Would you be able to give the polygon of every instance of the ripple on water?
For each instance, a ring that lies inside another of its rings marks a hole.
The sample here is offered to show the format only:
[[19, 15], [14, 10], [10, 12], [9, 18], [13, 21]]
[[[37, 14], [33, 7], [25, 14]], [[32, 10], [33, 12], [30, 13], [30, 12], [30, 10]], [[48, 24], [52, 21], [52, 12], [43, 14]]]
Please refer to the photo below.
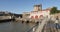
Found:
[[23, 23], [23, 24], [20, 22], [6, 22], [4, 23], [0, 23], [0, 32], [24, 32], [31, 28], [31, 26], [32, 28], [34, 24], [32, 23], [30, 23], [26, 24], [28, 23]]

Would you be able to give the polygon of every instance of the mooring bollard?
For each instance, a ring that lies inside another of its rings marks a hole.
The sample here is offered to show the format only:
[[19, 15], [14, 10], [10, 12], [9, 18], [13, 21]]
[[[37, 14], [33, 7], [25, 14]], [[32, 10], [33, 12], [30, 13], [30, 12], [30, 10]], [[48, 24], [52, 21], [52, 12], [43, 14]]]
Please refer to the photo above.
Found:
[[39, 24], [38, 20], [36, 23], [37, 24]]
[[29, 23], [28, 19], [26, 22], [27, 23]]
[[23, 19], [22, 22], [23, 23], [24, 23]]

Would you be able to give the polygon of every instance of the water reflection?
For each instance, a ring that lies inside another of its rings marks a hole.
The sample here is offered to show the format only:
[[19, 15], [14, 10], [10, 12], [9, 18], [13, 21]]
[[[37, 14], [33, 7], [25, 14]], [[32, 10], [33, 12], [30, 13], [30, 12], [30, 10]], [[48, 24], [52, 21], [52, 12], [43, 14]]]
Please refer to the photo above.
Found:
[[25, 32], [34, 26], [34, 23], [28, 23], [27, 25], [27, 23], [15, 22], [8, 22], [4, 23], [0, 23], [0, 32]]

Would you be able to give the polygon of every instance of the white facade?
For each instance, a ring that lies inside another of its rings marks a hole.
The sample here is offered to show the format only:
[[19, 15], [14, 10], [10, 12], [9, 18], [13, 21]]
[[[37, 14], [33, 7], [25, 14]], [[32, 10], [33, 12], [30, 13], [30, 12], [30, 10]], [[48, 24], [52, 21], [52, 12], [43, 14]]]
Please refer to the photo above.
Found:
[[44, 11], [41, 11], [31, 12], [29, 18], [34, 18], [35, 20], [37, 16], [37, 18], [42, 18], [39, 16], [45, 17], [50, 15], [50, 11], [48, 10]]

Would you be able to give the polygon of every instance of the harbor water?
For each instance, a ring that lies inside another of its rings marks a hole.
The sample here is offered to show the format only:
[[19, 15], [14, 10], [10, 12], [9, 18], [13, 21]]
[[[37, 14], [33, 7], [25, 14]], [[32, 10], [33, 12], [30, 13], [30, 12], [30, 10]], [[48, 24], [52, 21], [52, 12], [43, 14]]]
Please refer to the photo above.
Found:
[[13, 21], [10, 22], [0, 23], [0, 32], [26, 32], [36, 24], [33, 23], [28, 23], [16, 22], [11, 22]]
[[[35, 23], [27, 23], [25, 22], [23, 23], [19, 21], [17, 22], [13, 21], [15, 22], [11, 21], [9, 22], [0, 23], [0, 32], [33, 32], [33, 27], [37, 28], [39, 26], [34, 26], [37, 24]], [[51, 32], [52, 31], [53, 32], [58, 30], [54, 29], [57, 27], [55, 27], [56, 25], [52, 22], [50, 23], [49, 21], [45, 26], [44, 24], [44, 29], [43, 27], [42, 32]], [[59, 31], [60, 32], [60, 28], [59, 29], [58, 27]], [[59, 27], [60, 27], [60, 26], [59, 25]], [[31, 30], [31, 28], [32, 28], [32, 29]]]

